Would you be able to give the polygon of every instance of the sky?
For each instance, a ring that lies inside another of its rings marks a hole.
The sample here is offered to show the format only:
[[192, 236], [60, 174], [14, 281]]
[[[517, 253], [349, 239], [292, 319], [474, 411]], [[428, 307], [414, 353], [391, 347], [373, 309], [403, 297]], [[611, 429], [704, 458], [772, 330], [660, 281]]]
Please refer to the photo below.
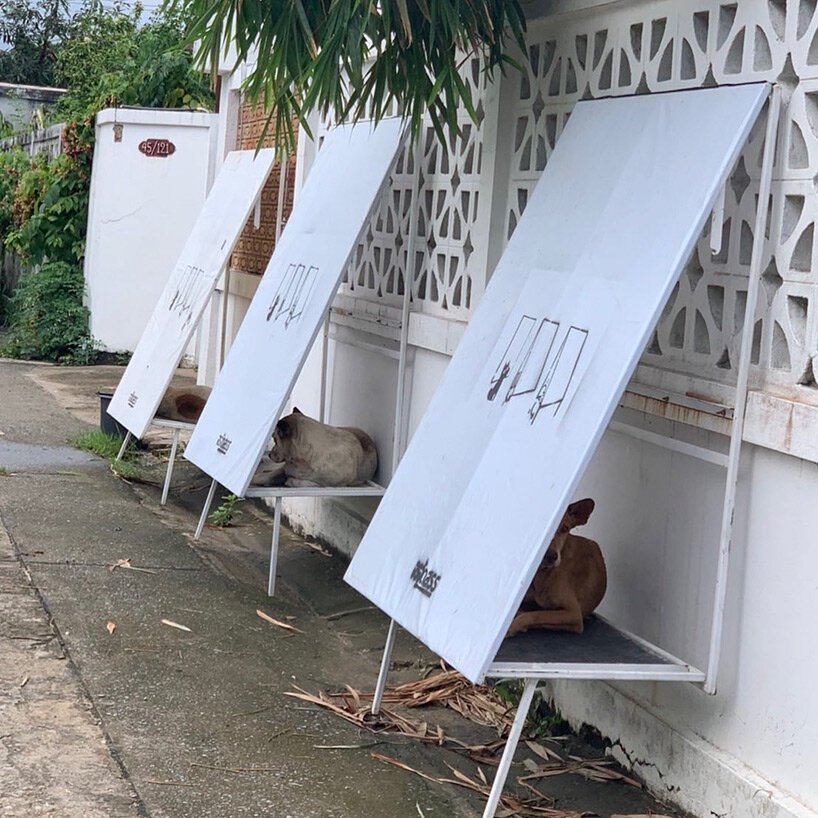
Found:
[[[144, 10], [144, 17], [148, 17], [161, 4], [161, 0], [145, 0], [142, 3]], [[69, 0], [68, 6], [70, 11], [72, 14], [79, 10], [82, 4], [82, 0]], [[114, 4], [109, 0], [102, 0], [104, 6], [109, 7]]]

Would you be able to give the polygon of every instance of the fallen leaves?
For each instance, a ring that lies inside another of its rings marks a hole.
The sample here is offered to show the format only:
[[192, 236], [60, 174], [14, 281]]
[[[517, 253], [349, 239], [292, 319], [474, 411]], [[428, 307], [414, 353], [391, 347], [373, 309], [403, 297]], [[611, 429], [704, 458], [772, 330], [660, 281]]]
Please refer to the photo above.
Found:
[[511, 727], [512, 719], [508, 705], [497, 695], [491, 687], [484, 685], [473, 685], [456, 670], [445, 670], [421, 680], [405, 683], [385, 690], [383, 698], [384, 703], [399, 702], [413, 708], [438, 703], [450, 708], [475, 723], [495, 728], [500, 735], [505, 735]]
[[[478, 763], [495, 766], [512, 723], [512, 717], [506, 704], [491, 687], [472, 684], [458, 673], [444, 667], [443, 671], [423, 679], [388, 688], [384, 692], [381, 709], [377, 717], [371, 713], [371, 693], [360, 692], [347, 684], [341, 692], [312, 694], [297, 686], [283, 694], [320, 707], [360, 728], [375, 734], [394, 733], [419, 741], [459, 750]], [[580, 818], [591, 813], [557, 809], [552, 800], [536, 787], [539, 780], [562, 774], [574, 774], [598, 783], [615, 781], [641, 789], [640, 782], [616, 770], [613, 760], [602, 758], [587, 759], [562, 754], [544, 744], [529, 740], [523, 743], [538, 760], [528, 758], [523, 763], [526, 773], [516, 779], [521, 795], [504, 791], [496, 816], [502, 818], [516, 815], [537, 818]], [[406, 709], [412, 710], [427, 705], [448, 706], [467, 719], [495, 728], [500, 739], [485, 745], [468, 745], [444, 733], [442, 727], [406, 715]], [[433, 782], [464, 787], [488, 799], [491, 786], [481, 768], [471, 777], [449, 765], [453, 777], [437, 777], [412, 767], [399, 760], [373, 751], [369, 754], [380, 762], [394, 766]], [[358, 749], [353, 745], [322, 745], [319, 749]], [[660, 815], [618, 816], [618, 818], [668, 818]]]
[[113, 635], [117, 627], [116, 623], [109, 621], [106, 625], [106, 630], [108, 631], [109, 635]]
[[167, 619], [162, 619], [161, 623], [167, 626], [186, 632], [192, 632], [190, 628], [186, 626]]
[[[522, 799], [505, 792], [501, 796], [497, 811], [495, 813], [496, 818], [507, 818], [513, 815], [547, 818], [582, 818], [590, 813], [580, 812], [573, 810], [563, 810], [553, 807], [553, 800], [529, 785], [528, 789], [535, 794], [535, 799]], [[462, 772], [447, 764], [453, 775], [453, 779], [434, 776], [412, 767], [394, 758], [372, 751], [369, 756], [383, 763], [390, 764], [434, 783], [455, 785], [472, 791], [487, 799], [490, 793], [491, 787], [481, 770], [477, 767], [479, 780], [471, 778]]]
[[556, 754], [556, 760], [541, 766], [529, 760], [524, 763], [530, 774], [520, 779], [520, 781], [527, 781], [564, 774], [577, 774], [589, 780], [598, 782], [619, 781], [641, 790], [642, 783], [609, 767], [614, 763], [608, 759], [584, 759], [569, 755], [565, 760]]
[[336, 704], [329, 695], [322, 692], [314, 695], [298, 687], [293, 691], [285, 691], [284, 695], [321, 707], [362, 729], [378, 734], [389, 732], [395, 732], [422, 741], [442, 745], [446, 739], [442, 729], [438, 726], [431, 727], [424, 721], [414, 721], [386, 708], [382, 708], [378, 716], [372, 715], [369, 704], [362, 704], [360, 693], [347, 685], [346, 693], [334, 694], [334, 698], [342, 698], [343, 705]]
[[276, 619], [265, 613], [265, 612], [257, 608], [256, 612], [257, 616], [263, 620], [280, 628], [293, 632], [303, 634], [304, 631], [294, 626]]
[[125, 559], [120, 559], [113, 565], [109, 566], [109, 569], [112, 573], [116, 568], [121, 568], [151, 574], [157, 574], [155, 570], [132, 566], [130, 563], [130, 558]]

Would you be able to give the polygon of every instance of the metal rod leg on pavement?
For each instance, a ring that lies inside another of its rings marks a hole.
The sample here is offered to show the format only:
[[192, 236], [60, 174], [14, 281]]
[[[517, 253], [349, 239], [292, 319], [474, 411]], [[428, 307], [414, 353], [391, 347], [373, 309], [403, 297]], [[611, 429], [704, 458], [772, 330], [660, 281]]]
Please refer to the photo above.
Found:
[[268, 586], [267, 590], [268, 596], [274, 596], [278, 550], [280, 534], [281, 518], [282, 498], [278, 495], [275, 499], [273, 531], [272, 535], [270, 561], [268, 579]]
[[166, 504], [175, 462], [175, 458], [180, 434], [180, 429], [175, 429], [174, 431], [167, 469], [161, 499], [159, 504], [163, 506]]
[[119, 462], [122, 458], [132, 437], [132, 432], [128, 431], [122, 443], [115, 460]]
[[371, 712], [374, 715], [378, 715], [380, 708], [390, 666], [391, 662], [391, 655], [393, 650], [397, 627], [395, 620], [391, 619], [384, 649], [379, 673], [373, 697]]
[[202, 510], [194, 536], [194, 540], [198, 541], [205, 524], [215, 493], [217, 485], [217, 481], [213, 479], [205, 503]]
[[512, 728], [509, 734], [504, 752], [497, 769], [491, 791], [482, 818], [493, 818], [501, 797], [502, 793], [534, 694], [539, 680], [527, 678]]

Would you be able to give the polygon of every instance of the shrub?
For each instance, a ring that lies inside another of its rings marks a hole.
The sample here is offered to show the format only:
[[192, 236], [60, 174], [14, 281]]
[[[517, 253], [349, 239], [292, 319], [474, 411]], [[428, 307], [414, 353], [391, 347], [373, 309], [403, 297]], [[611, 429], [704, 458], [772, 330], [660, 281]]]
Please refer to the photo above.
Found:
[[26, 359], [41, 359], [54, 362], [72, 362], [77, 354], [83, 354], [88, 346], [88, 311], [83, 304], [84, 284], [83, 272], [79, 266], [59, 261], [45, 263], [38, 269], [27, 272], [23, 275], [9, 305], [9, 324], [13, 334], [1, 353], [14, 357]]

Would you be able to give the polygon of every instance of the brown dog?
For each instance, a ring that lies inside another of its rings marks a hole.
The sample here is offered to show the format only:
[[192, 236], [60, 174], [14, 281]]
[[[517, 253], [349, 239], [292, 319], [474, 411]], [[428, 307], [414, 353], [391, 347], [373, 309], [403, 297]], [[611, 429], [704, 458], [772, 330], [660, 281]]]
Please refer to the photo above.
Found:
[[181, 387], [169, 387], [163, 397], [155, 414], [158, 417], [171, 420], [189, 422], [193, 423], [197, 422], [211, 393], [211, 388], [206, 386], [192, 385]]
[[569, 505], [515, 617], [508, 631], [509, 636], [534, 628], [583, 633], [584, 618], [592, 613], [603, 599], [607, 585], [606, 567], [600, 548], [595, 541], [569, 533], [574, 527], [586, 524], [595, 506], [593, 499], [587, 498]]

